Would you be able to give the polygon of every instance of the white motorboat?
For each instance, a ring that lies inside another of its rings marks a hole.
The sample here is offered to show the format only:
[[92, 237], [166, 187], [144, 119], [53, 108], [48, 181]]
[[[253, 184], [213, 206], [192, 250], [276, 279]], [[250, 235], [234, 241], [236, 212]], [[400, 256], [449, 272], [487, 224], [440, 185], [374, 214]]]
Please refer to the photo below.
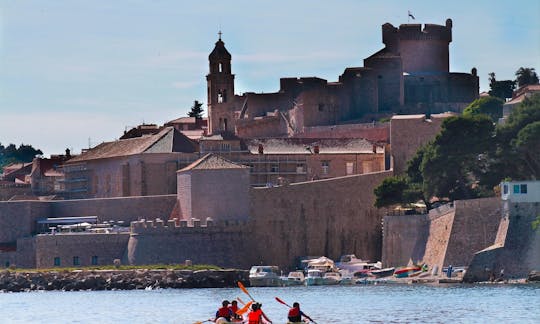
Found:
[[374, 268], [380, 268], [379, 263], [373, 263], [366, 260], [358, 259], [353, 253], [348, 255], [344, 255], [340, 258], [340, 262], [337, 262], [336, 265], [340, 270], [345, 270], [351, 273], [355, 273], [370, 270]]
[[305, 279], [304, 273], [300, 271], [294, 271], [289, 273], [287, 277], [282, 277], [282, 284], [285, 286], [293, 286], [304, 285]]
[[279, 268], [276, 266], [252, 266], [249, 273], [249, 277], [250, 285], [256, 287], [276, 287], [281, 285], [281, 280], [279, 274]]
[[318, 269], [312, 269], [308, 270], [307, 276], [305, 280], [306, 285], [309, 286], [318, 285], [322, 285], [323, 283], [323, 271], [322, 271]]
[[323, 278], [323, 285], [336, 285], [340, 283], [341, 281], [341, 274], [338, 272], [325, 272]]

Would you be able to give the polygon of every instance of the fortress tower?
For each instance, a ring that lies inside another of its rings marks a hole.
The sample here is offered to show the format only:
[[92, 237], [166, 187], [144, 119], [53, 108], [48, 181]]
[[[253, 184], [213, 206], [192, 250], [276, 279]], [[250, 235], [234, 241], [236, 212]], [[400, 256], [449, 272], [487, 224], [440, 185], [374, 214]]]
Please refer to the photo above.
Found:
[[405, 24], [401, 25], [397, 28], [387, 23], [382, 26], [383, 36], [383, 42], [389, 52], [397, 54], [401, 57], [403, 71], [410, 74], [421, 73], [449, 73], [449, 44], [452, 40], [452, 20], [447, 18], [445, 26], [433, 24], [425, 24], [423, 30], [421, 24]]
[[224, 43], [221, 39], [221, 32], [219, 32], [219, 38], [209, 56], [209, 73], [206, 77], [207, 81], [207, 96], [209, 123], [208, 127], [211, 134], [218, 134], [224, 131], [234, 131], [234, 114], [229, 107], [234, 98], [234, 76], [231, 71], [231, 55], [227, 50]]

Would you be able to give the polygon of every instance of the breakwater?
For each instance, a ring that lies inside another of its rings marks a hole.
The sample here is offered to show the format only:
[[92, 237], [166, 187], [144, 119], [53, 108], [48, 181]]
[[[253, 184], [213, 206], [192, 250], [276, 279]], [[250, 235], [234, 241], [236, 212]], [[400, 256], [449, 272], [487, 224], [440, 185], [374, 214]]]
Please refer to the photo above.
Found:
[[18, 292], [43, 290], [47, 291], [56, 290], [69, 291], [92, 290], [126, 290], [168, 288], [213, 288], [236, 287], [239, 280], [248, 283], [249, 271], [232, 269], [220, 270], [152, 270], [139, 269], [135, 270], [84, 270], [49, 272], [22, 272], [4, 271], [0, 272], [0, 292]]

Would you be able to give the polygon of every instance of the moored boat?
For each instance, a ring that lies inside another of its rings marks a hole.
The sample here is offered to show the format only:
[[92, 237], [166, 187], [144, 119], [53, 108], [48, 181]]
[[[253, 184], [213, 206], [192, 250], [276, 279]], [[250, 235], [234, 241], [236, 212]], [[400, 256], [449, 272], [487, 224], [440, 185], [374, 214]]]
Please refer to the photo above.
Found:
[[299, 271], [294, 271], [289, 273], [287, 277], [282, 277], [282, 284], [285, 286], [293, 286], [304, 285], [305, 279], [303, 272]]
[[394, 272], [394, 276], [397, 278], [405, 278], [410, 276], [410, 275], [419, 271], [421, 271], [422, 268], [421, 267], [417, 265], [413, 265], [413, 266], [402, 267], [395, 270]]
[[370, 275], [376, 278], [381, 278], [391, 276], [393, 273], [394, 275], [395, 268], [393, 267], [389, 267], [391, 268], [387, 268], [376, 270], [374, 270], [370, 271]]
[[250, 270], [249, 277], [250, 285], [256, 287], [276, 287], [281, 285], [281, 280], [279, 274], [279, 268], [276, 266], [253, 266]]
[[322, 285], [323, 283], [323, 273], [321, 270], [317, 269], [309, 269], [307, 275], [305, 282], [307, 286], [318, 285]]
[[323, 280], [323, 285], [336, 285], [340, 283], [341, 281], [341, 274], [338, 272], [326, 272], [328, 273], [324, 273]]

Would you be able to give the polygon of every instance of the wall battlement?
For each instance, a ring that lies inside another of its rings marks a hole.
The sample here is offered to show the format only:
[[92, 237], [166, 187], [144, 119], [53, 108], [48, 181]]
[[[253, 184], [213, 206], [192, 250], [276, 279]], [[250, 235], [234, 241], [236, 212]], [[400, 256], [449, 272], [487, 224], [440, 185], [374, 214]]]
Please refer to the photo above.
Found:
[[158, 234], [183, 233], [187, 234], [192, 233], [202, 233], [234, 231], [244, 228], [247, 223], [246, 221], [238, 220], [215, 221], [210, 218], [203, 220], [193, 218], [189, 220], [183, 219], [178, 220], [177, 218], [166, 220], [158, 218], [154, 220], [149, 220], [143, 219], [131, 222], [131, 234]]

